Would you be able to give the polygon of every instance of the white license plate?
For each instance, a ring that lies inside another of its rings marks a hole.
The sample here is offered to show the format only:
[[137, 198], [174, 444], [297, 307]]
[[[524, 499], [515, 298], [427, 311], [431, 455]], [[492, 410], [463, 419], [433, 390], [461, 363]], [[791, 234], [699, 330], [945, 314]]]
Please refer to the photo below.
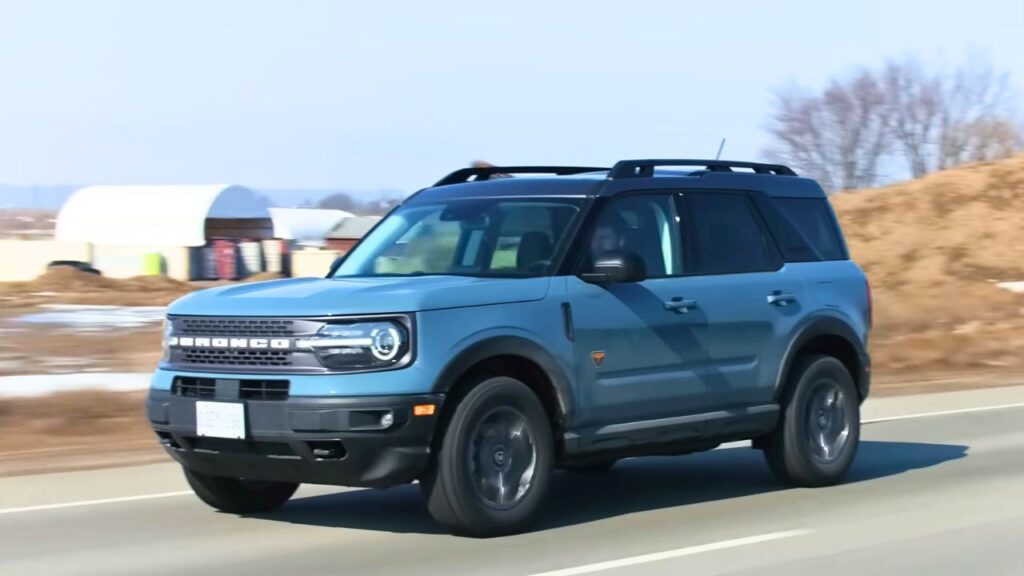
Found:
[[202, 436], [235, 439], [245, 439], [245, 424], [244, 405], [240, 403], [216, 402], [196, 401], [196, 419], [197, 435]]

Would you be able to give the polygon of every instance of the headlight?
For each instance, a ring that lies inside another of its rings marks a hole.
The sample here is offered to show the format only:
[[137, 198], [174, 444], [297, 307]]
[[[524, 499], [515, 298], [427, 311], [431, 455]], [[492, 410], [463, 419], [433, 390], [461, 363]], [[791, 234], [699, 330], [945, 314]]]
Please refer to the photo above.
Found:
[[405, 358], [409, 350], [409, 336], [405, 327], [397, 322], [387, 321], [346, 323], [342, 324], [327, 324], [320, 329], [315, 337], [300, 340], [296, 342], [296, 347], [310, 349], [315, 353], [323, 365], [330, 369], [343, 370], [379, 369], [396, 365]]

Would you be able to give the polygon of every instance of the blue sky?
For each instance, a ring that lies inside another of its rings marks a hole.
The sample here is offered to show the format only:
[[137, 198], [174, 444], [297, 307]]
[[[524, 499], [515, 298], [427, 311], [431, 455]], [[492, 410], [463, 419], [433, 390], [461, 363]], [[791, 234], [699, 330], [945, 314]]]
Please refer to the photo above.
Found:
[[0, 184], [233, 182], [258, 187], [297, 187], [411, 191], [478, 157], [498, 163], [557, 163], [606, 164], [623, 157], [713, 156], [721, 137], [729, 138], [724, 158], [758, 159], [767, 141], [763, 130], [774, 88], [793, 83], [819, 87], [829, 76], [883, 63], [887, 58], [914, 55], [935, 64], [960, 62], [971, 50], [985, 54], [1024, 84], [1024, 3], [1019, 0], [810, 2], [782, 0], [774, 2], [457, 2], [53, 1], [5, 0], [0, 7]]

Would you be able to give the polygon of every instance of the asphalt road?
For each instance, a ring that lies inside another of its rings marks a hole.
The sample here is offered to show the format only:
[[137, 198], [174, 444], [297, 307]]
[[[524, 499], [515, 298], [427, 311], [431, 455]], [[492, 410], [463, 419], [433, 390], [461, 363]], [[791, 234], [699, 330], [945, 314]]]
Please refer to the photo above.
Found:
[[826, 489], [788, 489], [773, 481], [757, 451], [738, 445], [696, 455], [623, 461], [607, 474], [589, 476], [558, 475], [547, 511], [536, 532], [488, 541], [458, 538], [440, 532], [424, 510], [414, 485], [381, 491], [306, 487], [282, 510], [265, 516], [242, 517], [214, 512], [188, 494], [176, 466], [165, 464], [0, 479], [0, 574], [5, 576], [75, 574], [129, 575], [380, 574], [486, 574], [490, 575], [651, 574], [835, 575], [896, 574], [1023, 574], [1024, 560], [1018, 555], [1024, 536], [1024, 387], [872, 400], [865, 407], [864, 441], [847, 484]]

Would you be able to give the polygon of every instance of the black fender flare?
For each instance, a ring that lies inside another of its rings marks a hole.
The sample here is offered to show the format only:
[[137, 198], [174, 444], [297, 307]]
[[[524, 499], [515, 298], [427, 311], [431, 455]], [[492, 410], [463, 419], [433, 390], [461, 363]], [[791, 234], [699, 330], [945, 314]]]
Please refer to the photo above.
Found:
[[432, 388], [435, 393], [447, 394], [462, 374], [478, 363], [496, 356], [518, 356], [531, 361], [541, 368], [552, 384], [557, 401], [561, 420], [566, 426], [570, 423], [575, 411], [575, 397], [570, 382], [561, 366], [550, 352], [532, 340], [515, 336], [494, 336], [472, 344], [460, 352], [446, 364], [435, 380]]
[[775, 400], [778, 401], [788, 378], [790, 369], [800, 349], [810, 340], [819, 336], [833, 336], [840, 337], [852, 346], [856, 353], [858, 365], [858, 370], [852, 375], [858, 388], [861, 399], [866, 399], [870, 386], [870, 358], [865, 346], [853, 328], [843, 319], [833, 316], [817, 316], [810, 319], [802, 326], [797, 329], [796, 334], [791, 340], [784, 355], [775, 384]]

